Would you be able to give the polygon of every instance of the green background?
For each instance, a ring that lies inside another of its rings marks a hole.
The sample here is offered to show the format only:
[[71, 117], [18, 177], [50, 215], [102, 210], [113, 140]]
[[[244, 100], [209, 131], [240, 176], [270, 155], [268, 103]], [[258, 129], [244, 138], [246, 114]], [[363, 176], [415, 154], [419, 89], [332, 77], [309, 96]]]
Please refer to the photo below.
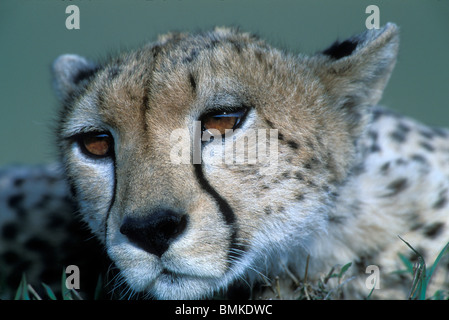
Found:
[[[240, 26], [242, 30], [255, 32], [276, 46], [296, 52], [311, 54], [328, 46], [337, 38], [342, 39], [365, 30], [366, 7], [371, 4], [379, 6], [381, 26], [390, 21], [399, 25], [401, 29], [401, 45], [398, 63], [382, 100], [382, 104], [434, 126], [449, 126], [449, 0], [376, 0], [330, 1], [318, 0], [298, 1], [276, 0], [128, 0], [105, 1], [82, 0], [74, 1], [50, 0], [0, 0], [0, 165], [15, 163], [45, 163], [55, 161], [56, 155], [52, 126], [57, 115], [58, 105], [51, 88], [50, 65], [57, 56], [64, 53], [77, 53], [93, 59], [104, 56], [106, 52], [124, 48], [132, 48], [155, 39], [157, 35], [168, 31], [199, 30], [225, 25]], [[67, 30], [65, 26], [66, 15], [65, 8], [73, 3], [80, 8], [80, 30]]]

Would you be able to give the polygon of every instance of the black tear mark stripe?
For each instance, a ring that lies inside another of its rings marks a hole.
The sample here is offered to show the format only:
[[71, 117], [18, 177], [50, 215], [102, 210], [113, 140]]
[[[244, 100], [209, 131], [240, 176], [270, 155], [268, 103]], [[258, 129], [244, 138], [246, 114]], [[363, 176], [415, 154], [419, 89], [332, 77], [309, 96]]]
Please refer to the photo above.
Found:
[[217, 192], [209, 183], [205, 177], [202, 168], [201, 164], [194, 164], [195, 173], [197, 180], [202, 188], [211, 195], [218, 204], [219, 208], [223, 215], [225, 220], [228, 225], [233, 225], [235, 222], [235, 214], [230, 206]]
[[107, 244], [108, 236], [108, 224], [111, 212], [112, 209], [117, 197], [117, 177], [116, 172], [117, 174], [117, 169], [115, 156], [114, 154], [113, 161], [113, 172], [114, 178], [113, 187], [112, 198], [110, 202], [110, 204], [106, 213], [105, 221], [104, 226], [104, 243]]
[[238, 244], [237, 241], [238, 228], [235, 223], [236, 221], [236, 217], [231, 207], [225, 199], [211, 186], [207, 180], [204, 175], [203, 169], [201, 164], [193, 164], [194, 168], [194, 172], [197, 180], [202, 189], [212, 196], [212, 197], [216, 202], [223, 216], [226, 223], [232, 230], [231, 237], [230, 245], [228, 254], [229, 260], [229, 267], [239, 258], [244, 250], [245, 250], [243, 246]]

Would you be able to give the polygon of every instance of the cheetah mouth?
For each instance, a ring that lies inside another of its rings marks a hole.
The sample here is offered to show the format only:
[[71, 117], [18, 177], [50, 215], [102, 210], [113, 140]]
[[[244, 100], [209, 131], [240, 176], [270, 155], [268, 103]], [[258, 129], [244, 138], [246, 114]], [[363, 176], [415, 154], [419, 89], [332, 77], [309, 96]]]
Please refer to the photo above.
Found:
[[214, 281], [218, 278], [217, 277], [202, 275], [196, 275], [196, 274], [174, 271], [168, 269], [164, 267], [160, 273], [155, 277], [155, 281], [161, 281], [173, 283], [179, 283], [183, 281]]
[[189, 274], [174, 272], [164, 268], [160, 273], [156, 275], [151, 281], [147, 282], [146, 286], [140, 290], [136, 290], [144, 294], [149, 294], [148, 296], [154, 299], [163, 300], [183, 300], [200, 299], [203, 297], [207, 297], [211, 295], [219, 289], [221, 283], [220, 279]]
[[192, 275], [190, 274], [176, 272], [163, 268], [163, 269], [160, 273], [156, 278], [158, 278], [162, 280], [168, 280], [172, 282], [179, 281], [183, 280], [181, 279], [192, 278], [200, 278], [202, 277]]

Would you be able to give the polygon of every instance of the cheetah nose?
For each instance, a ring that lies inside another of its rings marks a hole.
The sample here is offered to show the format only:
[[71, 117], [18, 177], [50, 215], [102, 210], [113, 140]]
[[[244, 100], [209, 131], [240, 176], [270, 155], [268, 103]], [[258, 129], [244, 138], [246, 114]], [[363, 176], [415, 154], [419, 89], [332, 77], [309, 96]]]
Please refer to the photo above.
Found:
[[184, 232], [187, 224], [187, 216], [175, 212], [170, 210], [159, 210], [143, 217], [125, 217], [119, 231], [128, 237], [130, 241], [146, 251], [159, 257], [168, 249], [170, 245], [178, 236]]

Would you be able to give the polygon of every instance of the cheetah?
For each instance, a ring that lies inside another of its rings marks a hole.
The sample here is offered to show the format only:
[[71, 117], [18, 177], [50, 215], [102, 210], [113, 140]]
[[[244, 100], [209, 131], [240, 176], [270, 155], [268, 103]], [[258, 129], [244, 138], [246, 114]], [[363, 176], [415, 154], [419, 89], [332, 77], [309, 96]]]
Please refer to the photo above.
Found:
[[[102, 244], [113, 263], [120, 271], [120, 281], [147, 299], [201, 299], [231, 292], [235, 288], [246, 288], [252, 299], [294, 299], [297, 292], [293, 283], [306, 274], [309, 281], [319, 281], [334, 267], [352, 263], [345, 286], [334, 285], [345, 299], [398, 299], [407, 297], [412, 279], [396, 271], [403, 269], [398, 254], [417, 256], [405, 243], [412, 245], [428, 262], [432, 262], [449, 240], [449, 130], [429, 127], [378, 105], [396, 61], [399, 43], [399, 30], [395, 24], [389, 23], [382, 28], [370, 30], [336, 43], [312, 56], [293, 54], [274, 48], [255, 35], [226, 27], [196, 34], [170, 33], [139, 49], [96, 62], [74, 54], [61, 55], [53, 64], [54, 86], [62, 106], [56, 136], [65, 175], [82, 218]], [[437, 289], [448, 288], [447, 258], [440, 266], [433, 282]], [[379, 287], [368, 287], [367, 266], [379, 267]], [[274, 280], [281, 289], [272, 291]]]

